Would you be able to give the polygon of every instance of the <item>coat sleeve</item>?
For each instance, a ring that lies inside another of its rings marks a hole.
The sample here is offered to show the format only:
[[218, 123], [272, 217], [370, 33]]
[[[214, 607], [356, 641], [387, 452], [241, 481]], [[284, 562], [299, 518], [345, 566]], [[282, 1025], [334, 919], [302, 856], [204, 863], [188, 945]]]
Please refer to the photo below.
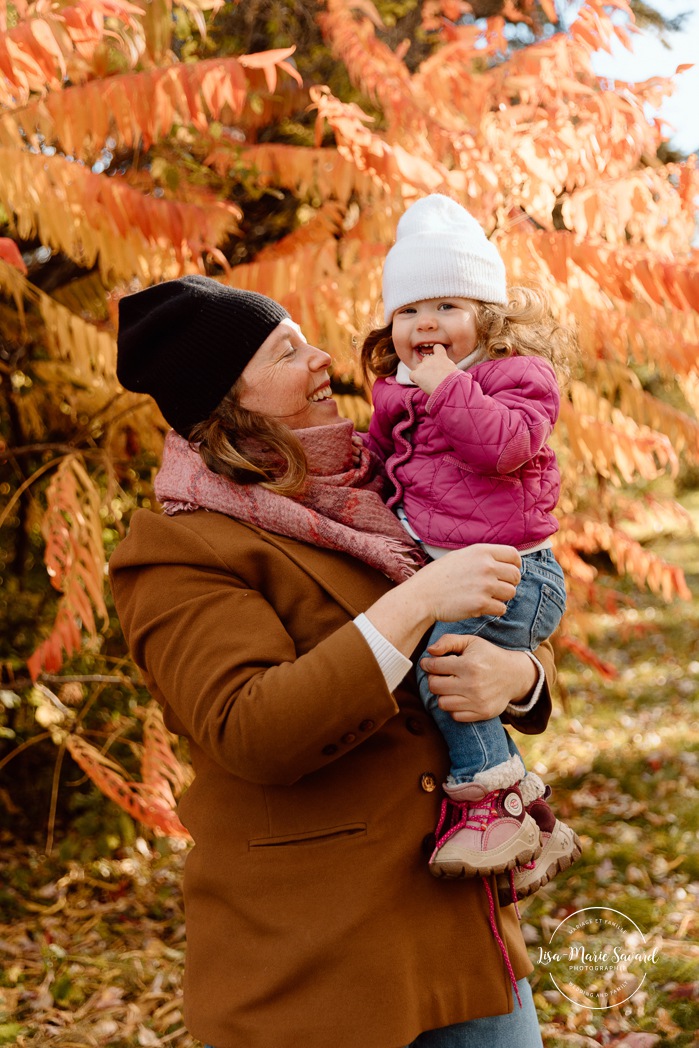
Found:
[[553, 647], [550, 641], [546, 639], [533, 653], [544, 669], [544, 679], [539, 697], [533, 708], [523, 715], [514, 715], [507, 709], [501, 716], [502, 720], [524, 734], [540, 734], [545, 731], [552, 711], [552, 704], [551, 691], [555, 683], [557, 675]]
[[490, 367], [476, 367], [475, 376], [469, 371], [454, 373], [442, 381], [427, 402], [427, 411], [459, 458], [474, 472], [507, 474], [518, 469], [539, 453], [550, 436], [558, 416], [559, 396], [555, 373], [549, 363], [538, 357], [515, 357], [493, 363]]
[[276, 609], [244, 579], [245, 563], [237, 574], [203, 538], [185, 526], [148, 514], [154, 520], [132, 522], [132, 530], [148, 531], [147, 539], [134, 535], [138, 556], [129, 550], [130, 534], [111, 559], [110, 573], [116, 606], [130, 650], [152, 694], [165, 706], [172, 729], [188, 736], [226, 770], [248, 781], [267, 784], [289, 784], [326, 765], [359, 744], [396, 713], [398, 708], [368, 644], [351, 620], [322, 638], [323, 600], [303, 594], [311, 621], [318, 621], [321, 638], [308, 652], [299, 654]]

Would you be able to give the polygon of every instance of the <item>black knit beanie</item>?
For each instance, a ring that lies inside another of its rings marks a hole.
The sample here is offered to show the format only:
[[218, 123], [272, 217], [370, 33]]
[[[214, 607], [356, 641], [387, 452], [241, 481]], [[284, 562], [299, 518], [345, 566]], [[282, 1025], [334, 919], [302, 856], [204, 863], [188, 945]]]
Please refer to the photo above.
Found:
[[208, 277], [191, 275], [155, 285], [121, 299], [119, 305], [117, 376], [122, 386], [128, 390], [152, 395], [168, 424], [186, 438], [196, 424], [207, 419], [233, 385], [261, 345], [278, 324], [290, 315], [278, 303], [258, 293], [235, 289]]

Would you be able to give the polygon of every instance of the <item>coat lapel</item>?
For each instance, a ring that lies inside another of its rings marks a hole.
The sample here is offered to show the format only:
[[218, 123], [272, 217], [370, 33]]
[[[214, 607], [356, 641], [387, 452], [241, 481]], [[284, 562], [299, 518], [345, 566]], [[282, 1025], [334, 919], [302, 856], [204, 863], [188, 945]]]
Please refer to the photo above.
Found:
[[268, 532], [249, 523], [236, 521], [242, 526], [254, 532], [262, 540], [278, 549], [318, 584], [349, 614], [354, 617], [364, 611], [394, 585], [390, 579], [372, 567], [346, 553], [312, 546], [308, 543]]

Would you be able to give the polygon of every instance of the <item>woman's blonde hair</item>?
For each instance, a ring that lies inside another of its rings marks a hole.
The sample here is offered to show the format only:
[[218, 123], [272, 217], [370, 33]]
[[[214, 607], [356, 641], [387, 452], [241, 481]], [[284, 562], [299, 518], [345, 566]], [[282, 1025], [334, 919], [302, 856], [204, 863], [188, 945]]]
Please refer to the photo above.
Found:
[[[555, 369], [560, 385], [568, 379], [571, 359], [576, 347], [576, 340], [572, 330], [558, 323], [552, 313], [548, 298], [541, 289], [515, 286], [508, 289], [508, 304], [502, 305], [480, 302], [474, 303], [477, 337], [477, 343], [483, 351], [483, 359], [500, 359], [516, 355], [535, 355], [547, 359]], [[373, 330], [365, 338], [361, 352], [361, 364], [365, 381], [371, 376], [386, 377], [396, 373], [399, 362], [392, 339], [392, 322], [382, 328]]]
[[206, 466], [213, 472], [225, 476], [239, 484], [258, 484], [281, 495], [294, 496], [302, 491], [308, 475], [308, 463], [303, 447], [289, 426], [271, 417], [242, 407], [239, 400], [240, 386], [238, 381], [208, 418], [194, 427], [189, 436], [190, 444], [199, 444], [197, 449]]

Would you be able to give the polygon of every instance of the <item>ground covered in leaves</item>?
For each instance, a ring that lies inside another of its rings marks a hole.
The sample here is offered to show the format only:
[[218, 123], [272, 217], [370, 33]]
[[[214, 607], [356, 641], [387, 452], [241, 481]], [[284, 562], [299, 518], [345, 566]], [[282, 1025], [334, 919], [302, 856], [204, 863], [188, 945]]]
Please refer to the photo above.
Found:
[[[699, 1043], [699, 542], [690, 537], [657, 543], [656, 549], [685, 568], [695, 601], [666, 606], [650, 596], [637, 600], [617, 617], [596, 616], [594, 650], [618, 669], [616, 678], [606, 681], [567, 657], [562, 662], [563, 703], [556, 710], [550, 730], [543, 737], [520, 739], [527, 764], [553, 785], [556, 813], [575, 827], [585, 846], [582, 860], [521, 907], [523, 928], [535, 969], [532, 981], [546, 1048], [623, 1045], [627, 1048], [678, 1048]], [[173, 842], [137, 840], [117, 858], [104, 858], [84, 864], [17, 843], [7, 834], [0, 842], [0, 1044], [29, 1048], [158, 1048], [200, 1048], [184, 1029], [180, 1006], [185, 933], [179, 885], [185, 852]], [[574, 987], [552, 979], [551, 970], [539, 960], [561, 922], [578, 911], [605, 907], [636, 923], [654, 958], [628, 1000], [615, 1006], [586, 1007], [574, 1002]]]

